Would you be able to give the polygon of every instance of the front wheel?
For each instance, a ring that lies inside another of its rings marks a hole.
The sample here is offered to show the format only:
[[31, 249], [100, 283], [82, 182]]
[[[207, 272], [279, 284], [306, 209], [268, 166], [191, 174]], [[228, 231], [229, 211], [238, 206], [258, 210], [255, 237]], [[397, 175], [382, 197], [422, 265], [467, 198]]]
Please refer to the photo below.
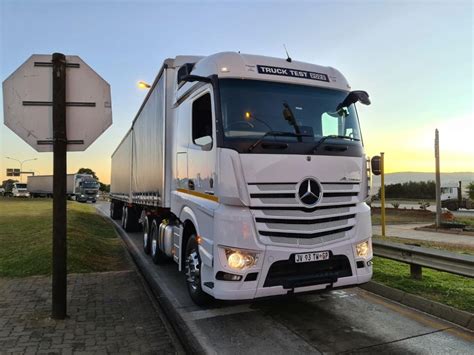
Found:
[[206, 293], [202, 290], [201, 281], [201, 272], [202, 264], [201, 259], [199, 253], [198, 245], [196, 235], [192, 235], [189, 239], [187, 243], [185, 255], [185, 269], [187, 286], [189, 294], [194, 303], [200, 306], [204, 306], [210, 303], [213, 299], [210, 295]]

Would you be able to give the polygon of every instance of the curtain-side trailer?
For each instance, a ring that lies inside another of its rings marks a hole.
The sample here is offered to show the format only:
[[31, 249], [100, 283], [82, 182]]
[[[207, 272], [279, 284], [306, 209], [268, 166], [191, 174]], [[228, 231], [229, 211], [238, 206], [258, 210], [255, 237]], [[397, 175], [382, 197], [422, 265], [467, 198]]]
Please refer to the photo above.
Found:
[[244, 299], [353, 286], [369, 281], [372, 275], [372, 255], [370, 209], [367, 204], [369, 175], [355, 103], [370, 104], [366, 91], [352, 91], [344, 76], [334, 68], [276, 58], [227, 52], [204, 57], [182, 56], [166, 60], [133, 121], [132, 126], [112, 155], [110, 216], [120, 220], [125, 231], [143, 231], [143, 249], [157, 265], [171, 258], [185, 274], [189, 294], [196, 304], [204, 304], [213, 299]]
[[[66, 194], [68, 198], [83, 202], [89, 201], [96, 202], [98, 190], [98, 184], [91, 174], [67, 174], [66, 179]], [[31, 197], [53, 197], [53, 175], [36, 175], [34, 176], [28, 176], [28, 191]]]

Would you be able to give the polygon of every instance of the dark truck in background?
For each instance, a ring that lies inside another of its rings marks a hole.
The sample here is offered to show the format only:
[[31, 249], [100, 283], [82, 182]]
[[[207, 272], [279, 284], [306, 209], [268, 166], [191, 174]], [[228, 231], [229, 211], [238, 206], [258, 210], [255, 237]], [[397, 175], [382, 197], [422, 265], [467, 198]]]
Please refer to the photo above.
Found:
[[[69, 199], [75, 200], [81, 202], [85, 202], [90, 201], [94, 204], [97, 199], [99, 188], [99, 184], [97, 180], [93, 178], [93, 176], [89, 174], [67, 174], [67, 188], [66, 192]], [[53, 176], [51, 175], [28, 176], [28, 190], [31, 197], [53, 197]]]

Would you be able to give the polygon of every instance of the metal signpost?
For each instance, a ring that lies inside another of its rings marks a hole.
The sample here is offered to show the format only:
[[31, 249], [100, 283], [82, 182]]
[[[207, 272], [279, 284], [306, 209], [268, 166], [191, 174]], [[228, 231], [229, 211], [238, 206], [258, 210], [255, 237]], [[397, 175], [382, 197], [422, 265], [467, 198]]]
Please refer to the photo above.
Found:
[[53, 151], [54, 162], [53, 193], [53, 244], [52, 297], [52, 319], [64, 319], [67, 314], [67, 253], [66, 184], [66, 151], [83, 151], [99, 137], [112, 123], [110, 86], [77, 56], [66, 56], [60, 53], [51, 55], [33, 55], [8, 78], [3, 83], [4, 115], [4, 123], [19, 136], [39, 152]]

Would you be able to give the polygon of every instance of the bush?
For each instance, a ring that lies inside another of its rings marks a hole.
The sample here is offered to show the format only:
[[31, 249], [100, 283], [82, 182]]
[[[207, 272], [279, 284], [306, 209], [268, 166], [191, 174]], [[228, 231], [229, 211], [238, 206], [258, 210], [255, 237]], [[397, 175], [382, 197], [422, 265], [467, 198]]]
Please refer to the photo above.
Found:
[[[391, 184], [385, 186], [385, 198], [397, 198], [420, 199], [435, 199], [436, 194], [435, 181], [420, 182], [416, 182], [410, 181], [405, 183]], [[380, 189], [379, 194], [380, 196]]]
[[398, 202], [392, 202], [391, 205], [396, 209], [398, 209], [400, 205], [400, 203]]

